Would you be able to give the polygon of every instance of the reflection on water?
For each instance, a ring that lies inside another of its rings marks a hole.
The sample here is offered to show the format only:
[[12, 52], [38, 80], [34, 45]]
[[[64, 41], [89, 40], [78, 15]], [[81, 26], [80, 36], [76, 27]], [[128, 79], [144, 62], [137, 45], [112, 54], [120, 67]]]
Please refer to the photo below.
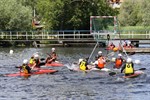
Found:
[[[56, 73], [52, 74], [34, 75], [27, 79], [25, 79], [21, 77], [0, 77], [1, 82], [0, 89], [0, 100], [30, 100], [28, 99], [35, 100], [140, 100], [144, 98], [144, 100], [149, 100], [150, 88], [149, 82], [150, 76], [149, 77], [150, 72], [149, 65], [150, 65], [149, 60], [150, 55], [148, 54], [136, 54], [131, 56], [131, 58], [135, 59], [139, 59], [142, 63], [141, 65], [135, 65], [135, 68], [139, 68], [144, 67], [148, 69], [144, 71], [146, 73], [145, 74], [137, 78], [133, 79], [126, 79], [128, 80], [123, 79], [121, 74], [119, 74], [115, 76], [109, 76], [107, 72], [92, 71], [87, 73], [79, 72], [74, 72], [67, 69], [67, 67], [56, 67], [52, 69], [54, 69], [60, 70]], [[1, 49], [0, 54], [0, 64], [1, 62], [0, 69], [1, 70], [0, 74], [13, 73], [18, 71], [19, 70], [14, 67], [21, 64], [24, 58], [25, 59], [29, 59], [32, 54], [36, 52], [39, 52], [41, 57], [46, 57], [48, 52], [50, 52], [51, 48], [12, 48], [14, 52], [11, 56], [9, 53], [10, 48], [4, 48], [0, 48]], [[83, 48], [74, 48], [60, 47], [56, 49], [59, 57], [59, 61], [63, 62], [65, 65], [70, 66], [72, 62], [78, 61], [79, 58], [83, 58], [88, 57], [91, 53], [93, 49], [93, 47]], [[106, 52], [103, 48], [97, 48], [93, 54], [92, 58], [91, 56], [91, 62], [94, 58], [94, 55], [101, 49], [104, 53], [105, 56]], [[112, 68], [112, 65], [107, 66]]]

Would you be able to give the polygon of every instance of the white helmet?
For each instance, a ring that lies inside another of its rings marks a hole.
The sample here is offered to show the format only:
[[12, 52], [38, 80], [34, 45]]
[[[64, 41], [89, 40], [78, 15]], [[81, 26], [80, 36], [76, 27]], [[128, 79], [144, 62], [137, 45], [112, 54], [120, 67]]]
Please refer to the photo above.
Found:
[[28, 64], [28, 60], [26, 59], [24, 59], [23, 62], [23, 64]]
[[131, 41], [128, 41], [128, 44], [131, 44]]
[[83, 59], [79, 59], [79, 65], [82, 60], [83, 62]]
[[34, 58], [39, 58], [39, 56], [40, 55], [36, 54], [35, 53]]
[[9, 50], [11, 51], [8, 53], [13, 54], [13, 50]]
[[52, 50], [53, 53], [55, 50], [55, 48], [50, 49]]
[[98, 54], [101, 55], [102, 53], [102, 51], [99, 51]]
[[131, 58], [127, 58], [127, 63], [133, 62], [132, 61], [132, 59]]
[[119, 57], [123, 56], [121, 55], [123, 54], [118, 54]]

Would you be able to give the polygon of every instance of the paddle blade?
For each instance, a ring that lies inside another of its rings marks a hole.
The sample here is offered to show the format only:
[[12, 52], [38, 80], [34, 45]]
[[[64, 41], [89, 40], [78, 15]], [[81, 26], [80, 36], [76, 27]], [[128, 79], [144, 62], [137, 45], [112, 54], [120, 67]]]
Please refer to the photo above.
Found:
[[42, 61], [46, 59], [44, 58], [39, 59]]
[[146, 68], [141, 68], [138, 70], [146, 70]]
[[109, 75], [111, 76], [116, 75], [116, 72], [110, 72]]
[[21, 66], [15, 66], [15, 68], [21, 68]]

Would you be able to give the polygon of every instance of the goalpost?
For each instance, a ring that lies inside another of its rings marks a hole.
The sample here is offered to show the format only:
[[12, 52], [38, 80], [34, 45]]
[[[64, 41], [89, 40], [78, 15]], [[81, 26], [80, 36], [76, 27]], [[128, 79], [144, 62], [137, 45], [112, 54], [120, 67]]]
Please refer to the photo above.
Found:
[[94, 39], [98, 41], [99, 40], [107, 39], [107, 34], [111, 35], [111, 37], [112, 39], [118, 36], [115, 34], [118, 33], [118, 24], [117, 17], [115, 16], [90, 16], [90, 33], [93, 34], [94, 38]]
[[[117, 17], [115, 16], [90, 16], [90, 34], [92, 34], [94, 38], [97, 42], [94, 48], [93, 49], [93, 50], [90, 55], [89, 60], [93, 54], [93, 52], [94, 52], [96, 48], [99, 43], [99, 41], [103, 42], [101, 41], [105, 40], [105, 43], [107, 38], [108, 42], [107, 44], [109, 44], [108, 33], [109, 35], [112, 34], [116, 34], [117, 32], [117, 26], [118, 28], [117, 21]], [[113, 38], [112, 36], [111, 38]]]
[[118, 27], [117, 22], [117, 17], [115, 16], [90, 16], [90, 33], [97, 32], [101, 33], [102, 32], [105, 30], [107, 30], [113, 27], [114, 33], [118, 32], [117, 31], [117, 25]]

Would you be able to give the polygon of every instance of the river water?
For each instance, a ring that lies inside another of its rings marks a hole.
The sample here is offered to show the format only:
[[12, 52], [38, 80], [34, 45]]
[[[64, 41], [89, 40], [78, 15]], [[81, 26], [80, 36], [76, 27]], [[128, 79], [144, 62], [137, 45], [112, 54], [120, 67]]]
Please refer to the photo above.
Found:
[[[60, 47], [56, 48], [59, 60], [66, 65], [63, 67], [52, 68], [59, 71], [53, 74], [34, 75], [26, 79], [22, 77], [6, 77], [2, 76], [2, 74], [19, 72], [17, 71], [19, 70], [14, 67], [22, 64], [23, 59], [29, 59], [32, 54], [38, 51], [41, 57], [46, 57], [48, 52], [52, 49], [48, 46], [47, 48], [0, 48], [0, 68], [1, 72], [0, 81], [0, 100], [143, 100], [149, 100], [150, 96], [150, 61], [149, 63], [150, 54], [137, 54], [130, 56], [133, 59], [137, 59], [141, 61], [141, 65], [135, 65], [135, 69], [142, 68], [146, 68], [145, 73], [139, 77], [132, 79], [123, 79], [121, 73], [115, 76], [111, 76], [106, 72], [92, 71], [87, 73], [79, 72], [73, 72], [69, 70], [66, 66], [71, 66], [71, 63], [78, 61], [79, 58], [84, 58], [90, 56], [91, 53], [94, 47], [90, 47], [86, 48], [86, 47], [81, 48], [77, 47]], [[91, 61], [94, 59], [94, 55], [99, 51], [97, 50], [102, 50], [106, 55], [106, 51], [104, 51], [104, 48], [96, 48], [95, 52], [92, 54]], [[15, 52], [10, 56], [9, 51], [11, 49]], [[108, 64], [108, 68], [112, 68], [112, 64]]]

